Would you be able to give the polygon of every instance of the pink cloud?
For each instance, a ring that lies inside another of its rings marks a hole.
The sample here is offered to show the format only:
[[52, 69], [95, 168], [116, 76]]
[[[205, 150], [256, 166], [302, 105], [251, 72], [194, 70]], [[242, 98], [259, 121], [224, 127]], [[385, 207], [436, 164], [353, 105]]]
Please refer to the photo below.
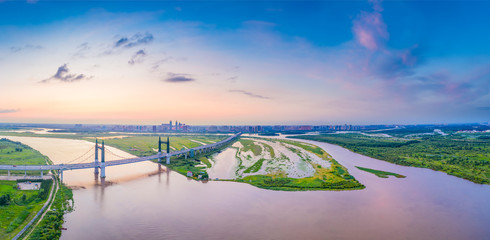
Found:
[[389, 35], [387, 31], [386, 25], [383, 20], [380, 11], [382, 10], [381, 6], [376, 2], [373, 7], [375, 12], [366, 12], [362, 11], [354, 22], [353, 28], [352, 29], [356, 39], [359, 44], [364, 47], [371, 50], [376, 50], [383, 46], [385, 41], [389, 39]]

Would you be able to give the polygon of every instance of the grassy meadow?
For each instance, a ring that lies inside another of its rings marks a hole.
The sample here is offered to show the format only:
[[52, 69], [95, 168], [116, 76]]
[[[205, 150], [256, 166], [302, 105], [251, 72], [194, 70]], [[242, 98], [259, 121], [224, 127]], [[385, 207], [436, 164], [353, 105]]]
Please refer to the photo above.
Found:
[[[0, 165], [47, 165], [47, 158], [45, 157], [37, 151], [33, 149], [28, 146], [21, 143], [2, 138], [0, 141]], [[28, 171], [27, 174], [30, 175], [40, 175], [40, 171]], [[24, 171], [11, 171], [11, 174], [18, 175], [24, 175]], [[0, 175], [6, 175], [8, 171], [4, 170], [0, 170]], [[47, 175], [47, 170], [43, 173]]]
[[[17, 190], [17, 181], [8, 181], [0, 180], [0, 239], [7, 239], [11, 238], [17, 234], [35, 215], [42, 207], [48, 198], [50, 189], [52, 184], [52, 180], [44, 180], [43, 183], [39, 182], [41, 189], [37, 190]], [[8, 198], [8, 200], [4, 199]]]
[[394, 176], [398, 178], [405, 178], [406, 176], [400, 174], [384, 171], [367, 168], [356, 166], [356, 168], [357, 168], [364, 171], [371, 173], [381, 178], [387, 178], [390, 176]]

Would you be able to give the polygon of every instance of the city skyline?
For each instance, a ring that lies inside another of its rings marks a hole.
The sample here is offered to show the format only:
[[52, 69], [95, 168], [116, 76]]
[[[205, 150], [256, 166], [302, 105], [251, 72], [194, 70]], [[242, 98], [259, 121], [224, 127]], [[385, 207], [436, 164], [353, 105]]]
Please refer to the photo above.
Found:
[[126, 2], [120, 5], [116, 2], [0, 1], [0, 122], [110, 124], [157, 124], [171, 118], [193, 125], [356, 124], [410, 124], [488, 122], [490, 115], [490, 46], [490, 33], [484, 29], [490, 19], [488, 15], [489, 1], [462, 2], [382, 1], [313, 1], [308, 4], [293, 1], [205, 2]]

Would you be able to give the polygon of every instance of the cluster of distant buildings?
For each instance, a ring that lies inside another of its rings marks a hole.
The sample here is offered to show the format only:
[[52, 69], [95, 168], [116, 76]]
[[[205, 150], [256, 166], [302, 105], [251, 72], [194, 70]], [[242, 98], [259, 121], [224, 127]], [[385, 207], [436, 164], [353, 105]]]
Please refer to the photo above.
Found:
[[326, 132], [349, 131], [372, 131], [388, 129], [395, 129], [411, 127], [433, 129], [433, 127], [443, 128], [450, 131], [469, 132], [488, 132], [490, 129], [488, 122], [482, 123], [461, 124], [415, 125], [350, 125], [346, 124], [340, 125], [209, 125], [205, 126], [199, 125], [190, 125], [177, 121], [169, 121], [168, 123], [164, 123], [157, 125], [110, 125], [88, 124], [44, 124], [22, 123], [0, 123], [0, 128], [47, 128], [57, 132], [94, 132], [98, 131], [109, 132], [124, 132], [147, 133], [164, 133], [168, 132], [179, 133], [237, 133], [235, 132], [266, 134], [275, 133], [289, 133], [312, 132]]
[[76, 124], [74, 131], [103, 131], [126, 132], [140, 132], [144, 133], [169, 132], [198, 133], [229, 133], [233, 132], [254, 133], [287, 132], [325, 131], [354, 131], [378, 129], [394, 127], [393, 125], [370, 125], [366, 126], [356, 125], [346, 125], [348, 124], [340, 125], [228, 125], [192, 126], [176, 121], [175, 122], [169, 121], [169, 123], [165, 123], [158, 125], [88, 125]]
[[188, 132], [190, 127], [190, 126], [177, 121], [173, 122], [170, 120], [168, 124], [154, 125], [94, 125], [88, 124], [90, 125], [75, 124], [75, 131], [106, 131], [127, 132]]

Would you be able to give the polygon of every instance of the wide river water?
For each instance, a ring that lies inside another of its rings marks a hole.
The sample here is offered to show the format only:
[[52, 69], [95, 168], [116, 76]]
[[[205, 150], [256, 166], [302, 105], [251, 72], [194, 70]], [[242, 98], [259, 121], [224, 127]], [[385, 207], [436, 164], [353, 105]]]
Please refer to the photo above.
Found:
[[[81, 187], [73, 191], [76, 210], [66, 215], [61, 239], [284, 239], [490, 239], [490, 186], [477, 184], [439, 172], [426, 169], [399, 166], [354, 153], [333, 144], [306, 141], [315, 144], [327, 151], [367, 188], [363, 190], [345, 191], [325, 191], [285, 192], [260, 189], [244, 183], [210, 181], [206, 183], [194, 181], [150, 162], [146, 162], [107, 168], [107, 177], [105, 186], [95, 179], [92, 169], [65, 171], [64, 182], [69, 185]], [[50, 158], [55, 163], [69, 162], [83, 154], [93, 147], [93, 143], [79, 140], [21, 137], [7, 137], [31, 146]], [[386, 179], [359, 170], [354, 166], [359, 166], [394, 172], [408, 176], [400, 179], [391, 177]], [[109, 149], [118, 155], [131, 156], [116, 149]], [[226, 161], [227, 157], [218, 157], [219, 161]], [[223, 154], [233, 155], [223, 150]]]

